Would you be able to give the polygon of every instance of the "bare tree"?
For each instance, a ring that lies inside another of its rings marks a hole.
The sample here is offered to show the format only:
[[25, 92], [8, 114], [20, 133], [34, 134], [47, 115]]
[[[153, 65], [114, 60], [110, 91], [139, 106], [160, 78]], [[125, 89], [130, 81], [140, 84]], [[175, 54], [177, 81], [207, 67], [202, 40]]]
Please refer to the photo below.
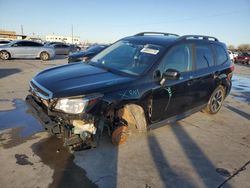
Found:
[[234, 46], [235, 45], [228, 45], [228, 49], [231, 51], [235, 51], [236, 50]]
[[238, 46], [238, 50], [241, 51], [250, 51], [250, 44], [241, 44]]

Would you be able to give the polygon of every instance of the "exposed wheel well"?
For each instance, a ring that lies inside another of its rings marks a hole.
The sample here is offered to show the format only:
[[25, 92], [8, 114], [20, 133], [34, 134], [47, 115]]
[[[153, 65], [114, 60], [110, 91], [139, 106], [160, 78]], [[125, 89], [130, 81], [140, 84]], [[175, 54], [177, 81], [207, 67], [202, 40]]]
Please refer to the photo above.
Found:
[[144, 111], [142, 107], [136, 104], [127, 104], [118, 110], [117, 115], [120, 118], [124, 120], [128, 123], [129, 126], [132, 126], [136, 128], [140, 132], [145, 132], [147, 129], [147, 123]]

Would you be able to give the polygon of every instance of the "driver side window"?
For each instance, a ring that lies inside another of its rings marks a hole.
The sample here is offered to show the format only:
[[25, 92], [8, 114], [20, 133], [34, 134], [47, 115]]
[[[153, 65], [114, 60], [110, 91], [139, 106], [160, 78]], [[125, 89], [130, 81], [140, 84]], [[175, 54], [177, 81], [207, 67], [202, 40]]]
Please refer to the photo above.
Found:
[[159, 69], [160, 69], [161, 73], [165, 72], [168, 69], [174, 69], [180, 72], [187, 72], [192, 70], [192, 46], [189, 44], [181, 44], [183, 45], [176, 46], [171, 49], [170, 50], [165, 56], [163, 59]]

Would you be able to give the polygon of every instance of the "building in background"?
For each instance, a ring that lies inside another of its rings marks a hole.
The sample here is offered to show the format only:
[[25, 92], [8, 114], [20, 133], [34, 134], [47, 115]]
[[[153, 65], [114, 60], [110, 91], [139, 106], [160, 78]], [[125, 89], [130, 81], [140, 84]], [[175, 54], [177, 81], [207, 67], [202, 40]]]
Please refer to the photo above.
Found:
[[80, 42], [80, 37], [76, 36], [73, 37], [73, 41], [72, 38], [72, 37], [63, 36], [55, 35], [46, 35], [45, 39], [47, 40], [45, 41], [52, 42], [63, 42], [71, 44], [79, 44]]
[[17, 35], [15, 31], [12, 31], [0, 30], [0, 39], [9, 40], [11, 40], [24, 39], [28, 36], [24, 35]]

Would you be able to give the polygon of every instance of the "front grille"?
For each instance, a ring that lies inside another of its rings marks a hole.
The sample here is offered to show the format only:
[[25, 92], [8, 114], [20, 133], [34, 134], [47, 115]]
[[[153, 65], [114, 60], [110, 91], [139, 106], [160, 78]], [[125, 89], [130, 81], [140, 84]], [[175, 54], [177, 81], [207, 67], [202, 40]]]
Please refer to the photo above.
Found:
[[33, 80], [30, 82], [31, 92], [33, 93], [39, 97], [40, 97], [47, 100], [48, 98], [49, 100], [52, 96], [52, 93], [48, 90], [44, 88], [39, 84], [37, 83]]

